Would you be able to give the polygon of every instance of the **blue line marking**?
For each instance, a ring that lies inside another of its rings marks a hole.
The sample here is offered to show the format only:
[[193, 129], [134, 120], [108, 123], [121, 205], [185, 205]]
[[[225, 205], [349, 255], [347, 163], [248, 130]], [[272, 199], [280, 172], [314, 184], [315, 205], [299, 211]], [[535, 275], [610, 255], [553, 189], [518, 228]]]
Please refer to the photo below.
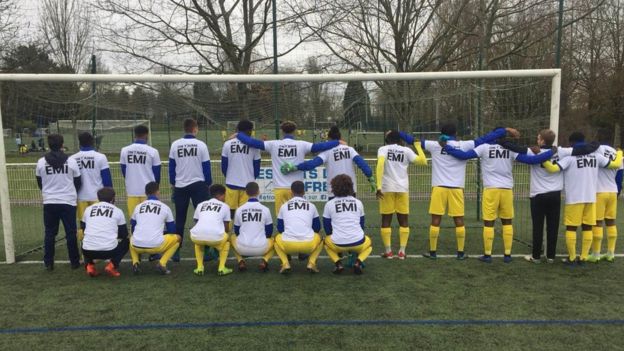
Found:
[[497, 326], [520, 325], [530, 326], [549, 325], [571, 326], [582, 325], [624, 325], [624, 320], [618, 319], [574, 320], [530, 320], [524, 319], [522, 320], [303, 320], [281, 321], [229, 322], [185, 323], [157, 324], [106, 325], [50, 327], [28, 327], [22, 328], [0, 329], [0, 334], [21, 334], [46, 333], [97, 331], [118, 331], [143, 330], [188, 329], [231, 328], [256, 327], [301, 326], [378, 326], [382, 325], [417, 326]]

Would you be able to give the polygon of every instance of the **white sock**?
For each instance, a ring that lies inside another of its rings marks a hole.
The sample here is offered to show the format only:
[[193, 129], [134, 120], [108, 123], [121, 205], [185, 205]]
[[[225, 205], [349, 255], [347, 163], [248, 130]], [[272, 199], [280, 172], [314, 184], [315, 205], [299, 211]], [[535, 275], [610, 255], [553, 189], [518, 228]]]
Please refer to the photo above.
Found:
[[406, 247], [405, 246], [401, 246], [399, 252], [401, 252], [405, 253]]

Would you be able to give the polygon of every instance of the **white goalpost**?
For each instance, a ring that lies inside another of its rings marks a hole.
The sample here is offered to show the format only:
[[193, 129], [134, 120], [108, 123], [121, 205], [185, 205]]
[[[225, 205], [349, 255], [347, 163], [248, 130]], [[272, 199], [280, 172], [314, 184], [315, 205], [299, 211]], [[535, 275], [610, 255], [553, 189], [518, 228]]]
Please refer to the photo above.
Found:
[[[180, 119], [201, 115], [207, 118], [205, 139], [213, 138], [221, 143], [222, 126], [216, 123], [224, 123], [230, 133], [235, 126], [234, 119], [240, 117], [226, 107], [222, 100], [211, 101], [210, 95], [201, 96], [190, 91], [193, 84], [222, 87], [209, 92], [215, 95], [239, 84], [259, 85], [269, 83], [281, 83], [282, 88], [288, 84], [301, 84], [299, 90], [294, 89], [281, 97], [280, 114], [286, 120], [299, 111], [293, 108], [305, 98], [295, 93], [308, 88], [307, 83], [338, 84], [349, 82], [362, 82], [372, 86], [381, 86], [387, 83], [401, 93], [397, 99], [405, 98], [406, 111], [423, 111], [417, 117], [430, 113], [430, 98], [419, 93], [429, 88], [426, 82], [439, 82], [441, 87], [446, 82], [472, 82], [470, 95], [466, 94], [463, 101], [467, 110], [475, 109], [475, 104], [492, 115], [502, 112], [495, 107], [480, 105], [482, 82], [501, 80], [512, 80], [539, 79], [545, 91], [541, 113], [543, 125], [547, 126], [558, 134], [559, 128], [561, 69], [532, 69], [525, 70], [387, 73], [306, 74], [242, 75], [187, 75], [183, 74], [161, 75], [126, 74], [0, 74], [0, 89], [10, 89], [15, 86], [47, 82], [58, 84], [81, 83], [103, 83], [127, 86], [138, 83], [143, 88], [179, 84], [184, 86], [176, 91], [191, 95], [194, 103], [184, 103], [162, 94], [143, 92], [146, 101], [169, 98], [164, 106], [156, 102], [145, 102], [138, 114], [135, 107], [128, 107], [131, 101], [124, 100], [124, 106], [117, 109], [114, 101], [105, 106], [106, 110], [97, 114], [107, 117], [96, 121], [96, 129], [106, 136], [106, 131], [120, 130], [130, 140], [129, 129], [139, 124], [146, 124], [150, 128], [151, 142], [157, 133], [161, 141], [155, 143], [162, 155], [172, 137], [171, 129], [180, 134], [178, 124], [171, 128], [170, 117], [179, 115]], [[0, 204], [6, 263], [16, 262], [14, 222], [10, 182], [7, 166], [5, 143], [7, 139], [3, 137], [4, 142], [0, 143]], [[50, 108], [52, 99], [44, 99], [39, 96], [35, 100], [41, 103], [41, 114], [57, 105], [67, 104], [63, 116], [45, 122], [52, 128], [56, 122], [57, 132], [76, 130], [92, 130], [92, 123], [85, 111], [91, 107], [87, 99], [75, 99], [70, 102], [59, 102]], [[380, 88], [372, 92], [376, 102], [372, 105], [369, 100], [367, 107], [376, 116], [386, 116], [385, 125], [398, 125], [407, 131], [414, 131], [416, 135], [434, 135], [436, 131], [429, 127], [418, 130], [410, 130], [409, 121], [401, 124], [398, 117], [393, 120], [388, 117], [398, 113], [392, 95]], [[271, 95], [259, 89], [264, 100], [249, 99], [247, 109], [256, 109], [248, 115], [255, 125], [266, 125], [268, 121], [278, 123], [277, 116], [272, 117], [273, 110], [267, 105]], [[346, 123], [342, 126], [358, 125], [363, 121], [348, 121], [340, 107], [333, 106], [334, 110], [324, 112], [329, 123]], [[508, 94], [505, 107], [521, 114], [523, 101], [513, 100], [513, 94]], [[458, 102], [457, 107], [448, 108], [447, 115], [466, 115], [465, 119], [473, 119], [473, 112], [460, 110], [465, 106]], [[12, 128], [11, 122], [26, 118], [23, 112], [10, 110], [13, 115], [8, 120], [7, 128]], [[305, 116], [299, 122], [301, 129], [313, 129], [312, 116]], [[128, 140], [119, 141], [109, 138], [115, 149], [107, 150], [118, 155], [117, 147]], [[454, 94], [453, 85], [449, 84], [441, 90], [450, 95]], [[423, 83], [421, 86], [404, 88], [403, 82]], [[160, 126], [155, 124], [152, 116], [165, 116]], [[381, 127], [375, 129], [364, 127], [368, 134], [384, 131]], [[342, 99], [343, 86], [331, 93]], [[501, 85], [489, 91], [504, 93], [505, 86]], [[0, 99], [0, 130], [4, 130], [1, 103]], [[328, 103], [322, 101], [313, 106], [326, 109]], [[215, 126], [214, 134], [208, 134], [208, 122]], [[481, 128], [478, 121], [478, 127], [470, 127], [471, 135]], [[445, 96], [436, 91], [435, 98], [445, 100]], [[196, 107], [195, 115], [184, 110]], [[366, 123], [372, 117], [366, 112]], [[210, 151], [218, 151], [213, 144]], [[24, 96], [30, 93], [24, 88]], [[272, 84], [267, 84], [267, 89], [271, 89]], [[220, 96], [230, 96], [224, 93]], [[92, 104], [103, 103], [98, 101]]]

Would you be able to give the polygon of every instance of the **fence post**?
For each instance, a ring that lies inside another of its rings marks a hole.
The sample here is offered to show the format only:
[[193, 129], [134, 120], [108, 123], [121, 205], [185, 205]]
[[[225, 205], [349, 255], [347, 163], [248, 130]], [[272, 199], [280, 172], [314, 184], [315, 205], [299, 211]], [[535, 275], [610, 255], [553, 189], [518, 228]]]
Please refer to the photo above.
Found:
[[[1, 141], [0, 139], [0, 207], [2, 214], [2, 220], [6, 261], [8, 264], [15, 263], [15, 254], [13, 237], [13, 233], [11, 212], [9, 192], [6, 158], [4, 140], [4, 133]], [[2, 87], [0, 84], [0, 131], [3, 132], [3, 128], [1, 106]]]

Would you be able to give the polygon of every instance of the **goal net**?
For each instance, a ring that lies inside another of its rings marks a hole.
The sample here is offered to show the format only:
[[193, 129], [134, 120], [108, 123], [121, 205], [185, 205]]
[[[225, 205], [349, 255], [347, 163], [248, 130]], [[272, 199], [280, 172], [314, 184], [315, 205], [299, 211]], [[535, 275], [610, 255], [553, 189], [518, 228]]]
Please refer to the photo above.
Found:
[[[280, 123], [290, 119], [299, 126], [295, 138], [316, 142], [324, 140], [330, 127], [337, 124], [343, 139], [356, 148], [374, 168], [377, 149], [383, 144], [385, 130], [398, 129], [412, 133], [415, 137], [437, 140], [441, 124], [455, 122], [460, 139], [471, 139], [498, 126], [516, 127], [522, 135], [519, 143], [533, 143], [538, 130], [549, 127], [558, 131], [560, 70], [521, 70], [512, 71], [397, 73], [378, 74], [272, 75], [36, 75], [0, 74], [0, 109], [3, 131], [9, 129], [15, 133], [3, 133], [5, 149], [0, 150], [0, 188], [6, 256], [0, 257], [10, 262], [15, 254], [22, 259], [40, 259], [40, 253], [30, 253], [42, 245], [43, 229], [40, 194], [34, 176], [35, 163], [47, 146], [44, 137], [50, 133], [62, 133], [69, 154], [77, 150], [77, 132], [95, 131], [101, 151], [108, 155], [119, 206], [125, 206], [124, 182], [117, 161], [122, 147], [132, 142], [132, 129], [141, 123], [151, 129], [150, 142], [160, 153], [162, 160], [167, 160], [171, 142], [184, 135], [183, 121], [190, 117], [199, 122], [199, 138], [206, 142], [211, 153], [213, 178], [216, 183], [224, 183], [219, 164], [222, 143], [235, 131], [237, 122], [246, 118], [254, 123], [256, 138], [274, 139]], [[411, 225], [424, 228], [428, 222], [426, 210], [431, 184], [431, 168], [410, 167], [410, 198], [413, 208]], [[519, 238], [529, 239], [528, 168], [518, 165], [515, 170], [516, 218], [514, 222]], [[467, 224], [477, 226], [480, 186], [476, 161], [468, 165], [465, 194], [467, 218], [474, 219]], [[368, 206], [376, 206], [375, 196], [367, 190], [364, 176], [358, 172], [358, 196]], [[263, 192], [268, 195], [271, 184], [270, 160], [264, 153], [260, 183], [267, 185]], [[305, 180], [314, 198], [323, 201], [324, 180], [320, 178]], [[170, 199], [170, 186], [161, 186], [162, 199]], [[164, 161], [162, 180], [167, 183], [167, 165]], [[272, 91], [276, 86], [278, 90], [276, 100]], [[10, 163], [4, 164], [5, 155], [9, 156]], [[21, 146], [16, 144], [18, 130]]]

